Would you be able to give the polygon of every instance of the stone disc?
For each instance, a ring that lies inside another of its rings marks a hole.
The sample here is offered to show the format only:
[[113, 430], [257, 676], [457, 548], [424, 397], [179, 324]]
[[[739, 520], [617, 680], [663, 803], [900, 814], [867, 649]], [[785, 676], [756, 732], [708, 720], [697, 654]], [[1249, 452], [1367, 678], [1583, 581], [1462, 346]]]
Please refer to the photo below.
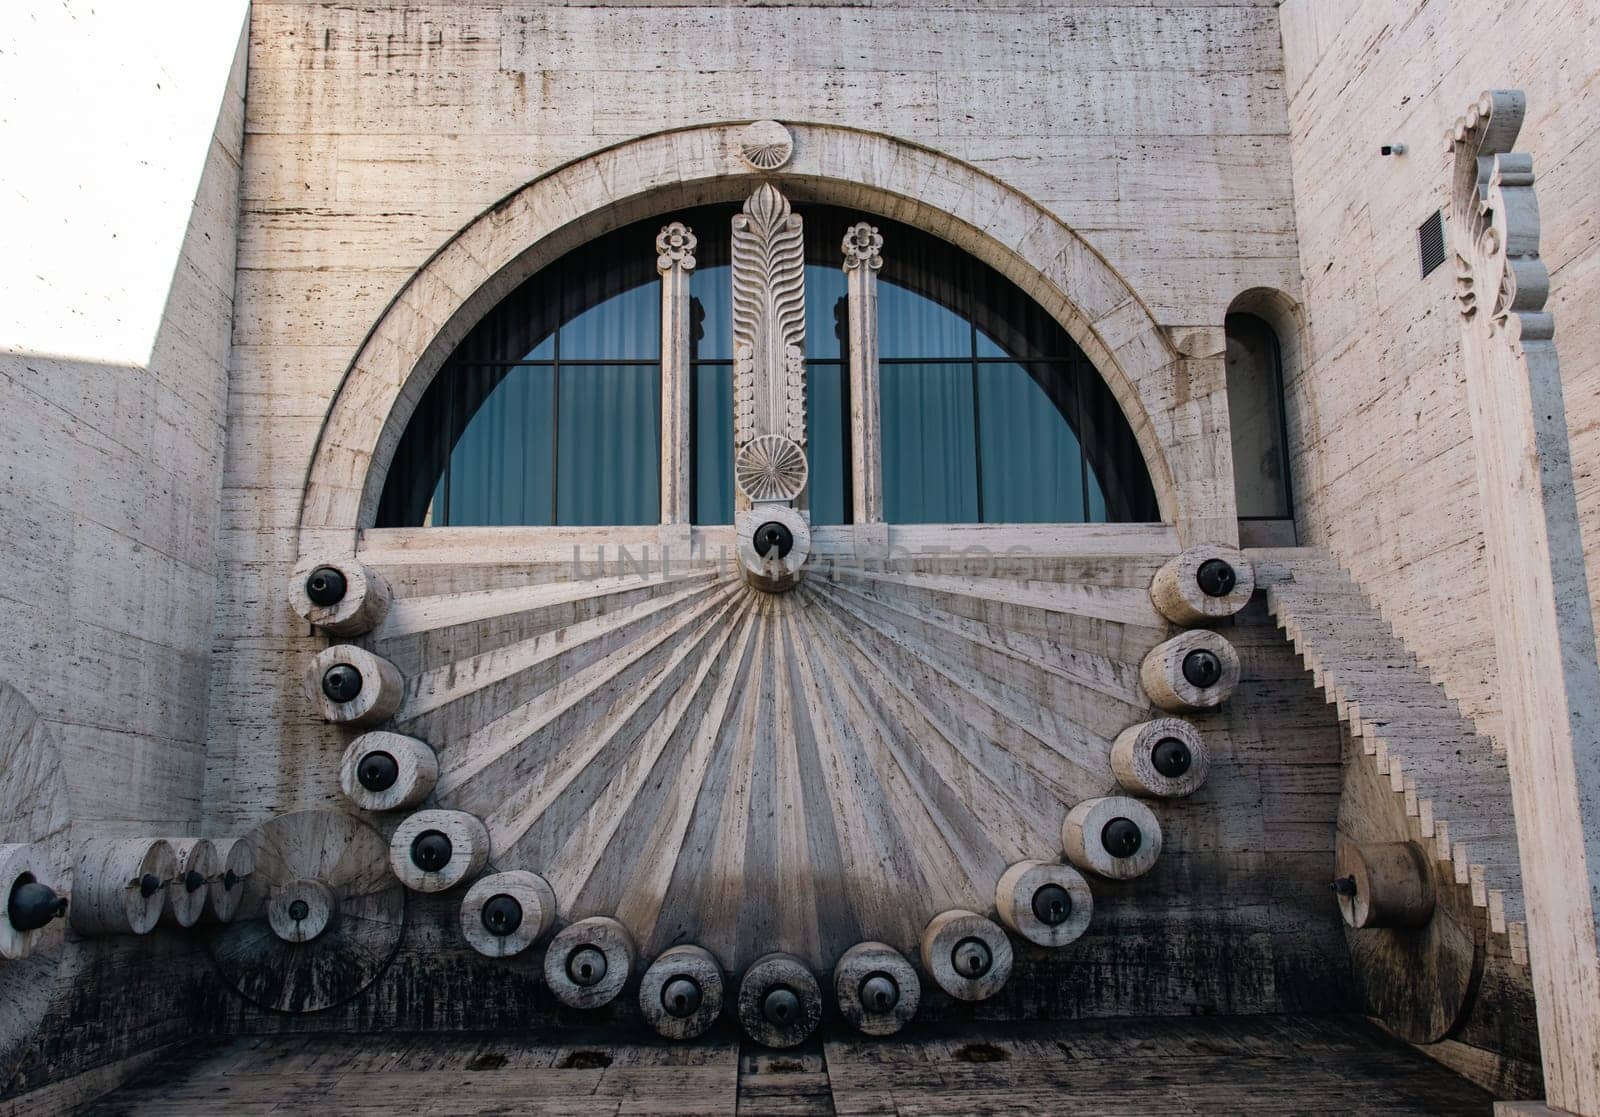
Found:
[[[1426, 925], [1416, 928], [1345, 928], [1355, 983], [1365, 1009], [1402, 1038], [1414, 1043], [1428, 1044], [1444, 1039], [1465, 1019], [1475, 999], [1482, 974], [1487, 930], [1486, 916], [1472, 905], [1469, 885], [1456, 884], [1449, 863], [1433, 859], [1429, 863], [1435, 890], [1435, 913]], [[1423, 841], [1417, 821], [1405, 815], [1404, 794], [1392, 790], [1387, 776], [1378, 772], [1375, 759], [1347, 742], [1338, 829], [1341, 841], [1364, 842]], [[1330, 891], [1329, 905], [1336, 902]]]
[[[376, 830], [338, 811], [308, 810], [277, 816], [254, 829], [248, 836], [256, 861], [234, 922], [213, 929], [209, 945], [218, 970], [241, 995], [263, 1007], [288, 1012], [312, 1012], [342, 1003], [366, 988], [388, 964], [397, 949], [404, 922], [404, 888], [389, 871], [388, 844]], [[325, 930], [309, 941], [290, 944], [271, 929], [267, 909], [276, 889], [298, 880], [323, 881], [330, 890], [337, 911]]]

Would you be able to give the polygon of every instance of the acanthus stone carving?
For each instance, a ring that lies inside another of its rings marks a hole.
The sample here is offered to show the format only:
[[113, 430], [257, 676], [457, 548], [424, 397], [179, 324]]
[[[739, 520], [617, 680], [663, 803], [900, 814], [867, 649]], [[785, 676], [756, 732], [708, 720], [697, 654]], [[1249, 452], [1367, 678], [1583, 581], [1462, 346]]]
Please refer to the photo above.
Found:
[[732, 289], [735, 366], [735, 446], [740, 449], [759, 436], [782, 435], [801, 447], [805, 442], [804, 319], [805, 315], [803, 226], [800, 216], [793, 214], [786, 198], [770, 184], [761, 185], [750, 197], [732, 223]]
[[1462, 225], [1457, 235], [1457, 296], [1463, 316], [1471, 320], [1487, 301], [1491, 336], [1506, 328], [1510, 314], [1518, 316], [1516, 338], [1545, 339], [1553, 336], [1553, 317], [1542, 311], [1549, 291], [1549, 274], [1539, 255], [1539, 218], [1531, 156], [1507, 151], [1517, 134], [1526, 107], [1521, 91], [1491, 91], [1484, 93], [1450, 131], [1450, 144], [1455, 158], [1451, 216]]

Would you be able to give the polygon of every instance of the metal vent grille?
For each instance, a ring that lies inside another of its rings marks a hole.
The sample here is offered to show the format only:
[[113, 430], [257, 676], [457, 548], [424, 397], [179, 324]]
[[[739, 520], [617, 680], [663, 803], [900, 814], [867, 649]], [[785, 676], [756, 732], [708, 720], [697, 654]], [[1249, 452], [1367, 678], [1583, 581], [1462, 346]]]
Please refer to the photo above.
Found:
[[1417, 236], [1421, 275], [1425, 278], [1445, 261], [1444, 230], [1442, 212], [1436, 209], [1418, 228]]

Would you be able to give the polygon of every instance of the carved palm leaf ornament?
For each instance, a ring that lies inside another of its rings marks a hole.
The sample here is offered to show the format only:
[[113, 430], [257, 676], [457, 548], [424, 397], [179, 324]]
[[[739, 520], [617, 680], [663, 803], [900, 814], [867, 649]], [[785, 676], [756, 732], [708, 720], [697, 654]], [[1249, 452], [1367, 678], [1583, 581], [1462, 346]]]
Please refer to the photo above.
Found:
[[805, 481], [803, 446], [806, 438], [804, 342], [805, 310], [805, 269], [802, 219], [792, 212], [788, 201], [772, 184], [763, 184], [752, 194], [732, 223], [732, 326], [734, 343], [736, 476], [741, 492], [752, 501], [788, 501], [799, 495]]

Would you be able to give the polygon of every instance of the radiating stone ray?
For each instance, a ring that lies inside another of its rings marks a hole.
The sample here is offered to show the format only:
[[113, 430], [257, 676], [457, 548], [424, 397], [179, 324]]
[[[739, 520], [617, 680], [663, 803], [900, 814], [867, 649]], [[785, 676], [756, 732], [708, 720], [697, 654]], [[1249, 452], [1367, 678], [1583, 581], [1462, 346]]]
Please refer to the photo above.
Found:
[[584, 891], [602, 858], [612, 847], [618, 832], [626, 822], [664, 804], [668, 798], [661, 794], [653, 804], [642, 797], [652, 776], [659, 780], [658, 789], [669, 780], [676, 782], [682, 773], [660, 772], [657, 767], [675, 737], [694, 725], [689, 707], [701, 702], [713, 671], [735, 634], [747, 626], [739, 622], [752, 608], [747, 598], [730, 605], [730, 623], [712, 625], [700, 647], [700, 654], [693, 663], [692, 678], [679, 688], [655, 717], [614, 778], [588, 808], [577, 827], [566, 838], [560, 850], [548, 863], [547, 877], [559, 900], [569, 899], [568, 908], [585, 899]]
[[[1028, 633], [985, 617], [970, 617], [909, 599], [896, 590], [866, 582], [847, 582], [829, 589], [850, 598], [906, 618], [917, 625], [988, 650], [1001, 657], [1048, 672], [1125, 702], [1143, 702], [1136, 663], [1130, 666], [1111, 657], [1074, 648], [1068, 643]], [[1164, 631], [1160, 626], [1154, 626], [1151, 631]]]
[[[896, 673], [882, 671], [870, 655], [860, 654], [836, 659], [835, 666], [862, 701], [873, 707], [882, 723], [894, 726], [901, 763], [939, 803], [938, 813], [985, 850], [985, 860], [997, 855], [1004, 865], [1027, 857], [1059, 829], [1059, 801], [1050, 796], [1033, 803], [1017, 797], [1011, 784], [995, 779], [995, 768], [1004, 773], [1008, 767], [976, 761], [953, 740], [952, 735], [927, 715], [918, 692]], [[836, 630], [832, 634], [835, 642], [846, 643], [849, 638]]]
[[[961, 704], [985, 707], [1012, 733], [1024, 733], [1090, 776], [1110, 771], [1102, 743], [1114, 737], [1114, 730], [1083, 725], [1077, 720], [1093, 712], [1099, 697], [1081, 688], [1036, 686], [1029, 691], [979, 670], [939, 640], [929, 641], [907, 632], [893, 618], [871, 610], [841, 596], [825, 595], [830, 603], [847, 616], [850, 631], [914, 674], [929, 676], [926, 685], [960, 695]], [[1122, 725], [1137, 719], [1132, 706], [1123, 713]], [[991, 731], [999, 740], [1003, 731], [997, 724]]]
[[[953, 671], [960, 672], [970, 690], [988, 689], [998, 696], [1025, 690], [1041, 710], [1062, 711], [1071, 721], [1102, 733], [1111, 725], [1123, 724], [1131, 707], [1143, 707], [1145, 700], [1135, 678], [1131, 687], [1120, 686], [1102, 702], [1091, 701], [1102, 689], [1100, 681], [1069, 673], [1057, 665], [1054, 649], [1035, 647], [1030, 655], [996, 639], [987, 627], [943, 615], [931, 617], [895, 602], [871, 599], [840, 586], [813, 590], [830, 597], [838, 608], [853, 613], [860, 623], [875, 628], [920, 654], [932, 652]], [[1059, 692], [1075, 692], [1075, 701], [1052, 700]]]
[[863, 745], [865, 757], [877, 775], [884, 795], [883, 807], [898, 820], [927, 893], [937, 910], [970, 905], [972, 897], [960, 884], [974, 876], [974, 855], [961, 836], [963, 820], [942, 815], [906, 758], [906, 745], [916, 749], [916, 742], [905, 740], [903, 727], [890, 725], [880, 719], [835, 648], [826, 640], [817, 642], [815, 654], [837, 684], [837, 691], [843, 698], [852, 735]]
[[407, 698], [399, 716], [403, 719], [418, 718], [455, 701], [559, 659], [568, 671], [584, 664], [586, 658], [598, 658], [608, 650], [632, 642], [637, 632], [650, 630], [660, 615], [674, 615], [681, 607], [713, 592], [711, 587], [696, 587], [608, 612], [570, 626], [534, 636], [520, 642], [461, 659], [425, 673], [409, 688]]
[[662, 786], [662, 809], [657, 813], [641, 853], [634, 859], [617, 907], [617, 918], [647, 942], [654, 932], [658, 950], [672, 941], [672, 928], [665, 937], [658, 932], [662, 909], [676, 867], [681, 863], [692, 817], [706, 784], [705, 777], [740, 676], [739, 665], [745, 661], [756, 625], [755, 611], [747, 602], [724, 658], [715, 662], [716, 669], [704, 681], [714, 687], [690, 728], [692, 735], [687, 758], [673, 781]]
[[[636, 719], [635, 715], [663, 691], [663, 684], [675, 669], [698, 651], [700, 642], [716, 629], [715, 622], [733, 609], [733, 601], [722, 598], [716, 612], [689, 614], [696, 625], [679, 646], [670, 648], [667, 656], [640, 685], [616, 692], [600, 718], [560, 746], [545, 766], [532, 773], [526, 784], [526, 794], [515, 788], [500, 807], [487, 818], [493, 848], [506, 848], [517, 843], [603, 751], [615, 742], [637, 748], [639, 736], [624, 731], [649, 722], [648, 716]], [[671, 632], [681, 633], [687, 624]]]
[[947, 907], [989, 908], [1000, 872], [1019, 859], [1059, 857], [1059, 825], [1070, 805], [1111, 788], [1110, 741], [1149, 713], [1137, 676], [1139, 661], [1166, 633], [1147, 600], [1148, 559], [1008, 560], [995, 577], [971, 576], [918, 559], [904, 572], [853, 571], [809, 578], [788, 595], [763, 595], [727, 572], [541, 583], [534, 568], [526, 585], [469, 592], [459, 607], [428, 596], [398, 601], [375, 645], [405, 651], [410, 697], [398, 725], [429, 740], [441, 755], [438, 805], [477, 813], [490, 828], [495, 869], [529, 868], [550, 878], [565, 918], [615, 914], [650, 954], [679, 942], [698, 942], [735, 970], [770, 950], [790, 951], [825, 970], [848, 945], [872, 937], [912, 952], [925, 921]]
[[716, 579], [713, 571], [687, 570], [676, 574], [616, 575], [585, 581], [559, 581], [395, 600], [382, 626], [373, 634], [379, 642], [398, 640], [403, 637], [489, 621], [526, 618], [539, 627], [534, 631], [570, 624], [581, 618], [579, 607], [603, 608], [608, 602], [638, 600], [689, 584], [706, 584]]
[[[588, 703], [591, 716], [599, 712], [603, 700], [625, 671], [701, 617], [707, 610], [726, 602], [734, 590], [730, 587], [655, 627], [645, 638], [623, 646], [581, 670], [557, 677], [543, 690], [536, 690], [525, 702], [475, 729], [456, 747], [442, 750], [441, 775], [436, 793], [442, 798], [458, 787], [465, 786], [500, 760], [520, 749], [527, 752], [537, 733], [550, 727], [557, 718]], [[403, 729], [413, 732], [429, 728], [402, 722]]]

